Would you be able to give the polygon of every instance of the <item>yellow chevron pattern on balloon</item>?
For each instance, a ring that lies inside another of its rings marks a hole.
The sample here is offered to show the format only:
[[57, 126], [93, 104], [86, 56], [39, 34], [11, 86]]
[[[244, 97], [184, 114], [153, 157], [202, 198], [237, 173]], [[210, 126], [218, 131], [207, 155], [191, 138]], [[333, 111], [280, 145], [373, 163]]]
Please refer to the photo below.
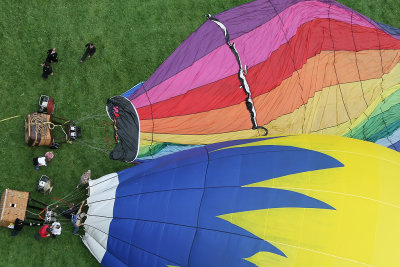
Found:
[[343, 163], [344, 167], [319, 170], [280, 177], [248, 185], [245, 187], [266, 187], [294, 191], [317, 199], [333, 206], [336, 210], [304, 208], [281, 208], [256, 210], [220, 215], [218, 217], [244, 229], [275, 246], [285, 253], [286, 257], [266, 252], [259, 252], [245, 260], [261, 266], [396, 266], [393, 259], [400, 249], [400, 153], [372, 143], [342, 137], [314, 135], [312, 144], [308, 135], [301, 135], [265, 140], [240, 146], [276, 145], [297, 147], [317, 151], [333, 157]]

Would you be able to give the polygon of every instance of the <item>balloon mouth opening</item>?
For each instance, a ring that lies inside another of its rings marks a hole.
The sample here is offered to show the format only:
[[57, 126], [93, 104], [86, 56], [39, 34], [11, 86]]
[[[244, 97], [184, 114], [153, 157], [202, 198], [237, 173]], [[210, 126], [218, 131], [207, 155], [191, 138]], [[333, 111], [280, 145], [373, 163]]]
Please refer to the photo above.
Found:
[[106, 107], [106, 111], [108, 116], [112, 122], [114, 130], [114, 137], [116, 145], [109, 155], [110, 159], [123, 161], [126, 162], [133, 162], [137, 158], [139, 150], [140, 140], [140, 120], [135, 107], [125, 96], [115, 96], [107, 100]]

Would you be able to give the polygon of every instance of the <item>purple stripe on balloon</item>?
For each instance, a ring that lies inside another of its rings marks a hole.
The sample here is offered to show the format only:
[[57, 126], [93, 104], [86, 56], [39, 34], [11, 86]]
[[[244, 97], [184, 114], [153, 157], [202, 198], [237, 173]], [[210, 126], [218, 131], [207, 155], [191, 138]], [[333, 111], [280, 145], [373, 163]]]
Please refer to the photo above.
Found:
[[[222, 30], [214, 23], [207, 21], [178, 47], [144, 84], [141, 88], [129, 97], [131, 100], [179, 72], [193, 64], [194, 62], [203, 57], [218, 47], [225, 44], [225, 40]], [[242, 5], [216, 15], [215, 17], [222, 21], [228, 29], [231, 39], [246, 33], [270, 20], [276, 16], [276, 12], [269, 2], [264, 0], [257, 0], [252, 2]], [[297, 0], [295, 1], [282, 1], [286, 5], [280, 5], [280, 9], [278, 12], [295, 3], [305, 1], [303, 0]]]
[[[369, 23], [348, 11], [345, 11], [341, 8], [314, 0], [312, 1], [299, 3], [291, 6], [280, 13], [280, 15], [254, 29], [250, 32], [232, 40], [240, 56], [242, 64], [250, 68], [268, 59], [272, 53], [289, 40], [298, 32], [299, 27], [317, 18], [325, 19], [329, 18], [350, 24], [351, 23], [366, 27], [374, 27]], [[238, 70], [237, 61], [227, 46], [224, 45], [217, 48], [195, 62], [188, 68], [183, 70], [172, 77], [151, 88], [146, 95], [141, 95], [130, 101], [138, 108], [148, 105], [148, 99], [151, 99], [152, 104], [163, 101], [176, 96], [184, 94], [191, 90], [195, 89], [204, 85], [213, 83], [227, 77], [237, 74]], [[324, 29], [316, 28], [315, 31], [320, 31]]]
[[378, 22], [378, 23], [382, 29], [386, 32], [390, 34], [395, 38], [400, 40], [400, 29], [395, 28], [389, 25], [388, 25], [381, 23]]
[[214, 23], [210, 21], [207, 21], [178, 47], [162, 64], [145, 83], [142, 87], [128, 98], [131, 100], [138, 96], [184, 69], [188, 67], [202, 57], [225, 43], [224, 35], [218, 26]]
[[[178, 47], [144, 84], [143, 86], [129, 97], [130, 101], [135, 98], [185, 69], [189, 67], [194, 63], [225, 43], [223, 32], [219, 27], [209, 21], [207, 21]], [[312, 1], [298, 0], [259, 0], [242, 5], [221, 13], [215, 16], [218, 19], [227, 27], [231, 40], [239, 37], [264, 24], [289, 7], [300, 2], [310, 2]], [[318, 2], [334, 5], [361, 17], [380, 29], [386, 30], [372, 20], [357, 12], [339, 3], [329, 0], [321, 0]], [[151, 103], [144, 104], [142, 99], [141, 107]]]

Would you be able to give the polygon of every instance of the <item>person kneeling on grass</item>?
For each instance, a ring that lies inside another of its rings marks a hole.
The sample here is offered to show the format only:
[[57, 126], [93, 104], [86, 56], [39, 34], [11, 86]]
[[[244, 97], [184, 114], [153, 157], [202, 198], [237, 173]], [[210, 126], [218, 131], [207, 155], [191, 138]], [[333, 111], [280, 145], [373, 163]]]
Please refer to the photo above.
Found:
[[35, 239], [39, 241], [42, 238], [46, 238], [51, 236], [53, 239], [56, 238], [57, 235], [61, 235], [61, 224], [58, 222], [54, 222], [51, 226], [47, 224], [42, 226], [39, 230], [39, 232], [35, 235]]
[[86, 201], [83, 201], [79, 209], [76, 214], [72, 214], [71, 221], [73, 225], [74, 228], [73, 233], [74, 235], [78, 235], [77, 234], [79, 230], [79, 227], [83, 225], [82, 220], [86, 215], [86, 213], [82, 212], [82, 208], [85, 202]]
[[37, 157], [33, 158], [33, 164], [36, 170], [39, 170], [39, 167], [42, 166], [47, 166], [47, 162], [48, 163], [52, 160], [54, 156], [53, 152], [46, 152], [45, 156], [43, 157]]

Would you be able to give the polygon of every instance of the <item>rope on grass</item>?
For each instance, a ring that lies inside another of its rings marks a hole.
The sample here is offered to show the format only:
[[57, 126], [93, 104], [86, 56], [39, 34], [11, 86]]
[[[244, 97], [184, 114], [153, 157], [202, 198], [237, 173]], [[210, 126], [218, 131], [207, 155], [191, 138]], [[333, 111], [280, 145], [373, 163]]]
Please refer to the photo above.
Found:
[[115, 142], [107, 136], [106, 129], [108, 127], [112, 127], [113, 125], [109, 122], [103, 121], [102, 125], [104, 126], [104, 136], [105, 134], [104, 141], [105, 143], [109, 145], [107, 147], [105, 151], [106, 153], [111, 146], [112, 145], [118, 143], [116, 142]]
[[0, 122], [6, 121], [11, 119], [23, 116], [24, 115], [15, 115], [17, 116], [13, 116], [5, 119], [0, 120]]

